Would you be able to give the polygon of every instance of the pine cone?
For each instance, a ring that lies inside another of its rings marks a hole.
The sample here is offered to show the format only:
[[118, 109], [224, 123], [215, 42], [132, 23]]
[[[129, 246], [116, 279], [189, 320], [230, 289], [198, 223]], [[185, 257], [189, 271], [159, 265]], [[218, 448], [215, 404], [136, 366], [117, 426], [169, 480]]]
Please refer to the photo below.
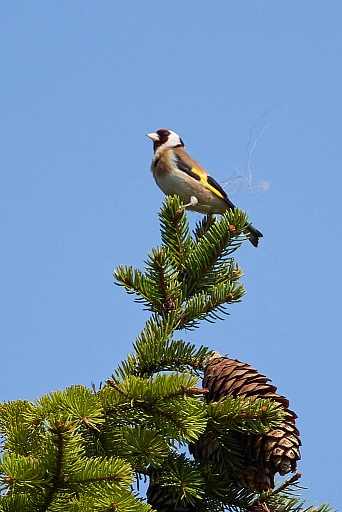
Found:
[[[229, 358], [218, 355], [209, 360], [205, 368], [203, 387], [209, 390], [206, 396], [206, 400], [215, 402], [224, 397], [234, 396], [255, 397], [271, 399], [283, 406], [285, 411], [285, 417], [283, 423], [276, 429], [270, 431], [263, 435], [243, 434], [236, 432], [228, 432], [227, 435], [231, 435], [238, 440], [246, 458], [246, 464], [237, 484], [249, 490], [260, 492], [274, 487], [274, 477], [277, 472], [281, 475], [296, 471], [296, 461], [300, 459], [299, 447], [301, 443], [299, 437], [299, 432], [295, 425], [296, 414], [289, 409], [289, 402], [285, 397], [276, 393], [277, 388], [268, 383], [269, 379], [247, 364]], [[195, 444], [190, 448], [196, 460], [210, 460], [219, 462], [219, 450], [220, 442], [216, 439], [211, 438], [208, 434], [203, 434]]]
[[163, 487], [158, 484], [158, 480], [151, 477], [149, 486], [147, 492], [147, 502], [158, 512], [195, 512], [196, 508], [192, 505], [184, 506], [179, 502], [175, 504], [175, 500], [172, 495], [172, 494], [168, 492], [166, 487]]

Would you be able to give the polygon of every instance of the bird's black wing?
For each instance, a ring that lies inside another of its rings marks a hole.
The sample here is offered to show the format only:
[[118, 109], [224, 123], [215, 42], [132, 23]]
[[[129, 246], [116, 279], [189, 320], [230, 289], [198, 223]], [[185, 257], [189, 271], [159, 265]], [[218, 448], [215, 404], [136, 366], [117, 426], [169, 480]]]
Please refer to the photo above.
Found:
[[200, 182], [215, 194], [219, 197], [223, 199], [231, 209], [235, 208], [234, 204], [230, 201], [224, 189], [217, 183], [215, 179], [202, 170], [188, 164], [177, 154], [175, 154], [175, 162], [178, 169], [186, 173], [193, 178]]

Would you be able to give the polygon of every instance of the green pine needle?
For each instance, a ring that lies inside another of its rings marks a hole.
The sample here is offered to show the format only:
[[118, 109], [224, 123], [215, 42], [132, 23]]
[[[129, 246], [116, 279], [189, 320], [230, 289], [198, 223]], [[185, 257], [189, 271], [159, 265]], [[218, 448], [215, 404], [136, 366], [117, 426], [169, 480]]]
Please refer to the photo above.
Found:
[[243, 287], [239, 280], [242, 276], [242, 272], [230, 255], [243, 243], [245, 236], [241, 234], [248, 223], [246, 214], [237, 209], [225, 213], [219, 220], [207, 219], [207, 226], [202, 223], [195, 233], [194, 237], [191, 236], [187, 217], [184, 207], [177, 196], [166, 197], [160, 215], [162, 245], [152, 249], [145, 264], [145, 271], [134, 269], [130, 266], [119, 266], [114, 273], [115, 281], [125, 288], [128, 293], [137, 295], [136, 301], [141, 303], [150, 311], [159, 317], [161, 323], [173, 319], [173, 330], [185, 328], [192, 329], [198, 326], [201, 320], [214, 321], [221, 318], [221, 313], [225, 314], [227, 306], [233, 302], [239, 301], [244, 293]]

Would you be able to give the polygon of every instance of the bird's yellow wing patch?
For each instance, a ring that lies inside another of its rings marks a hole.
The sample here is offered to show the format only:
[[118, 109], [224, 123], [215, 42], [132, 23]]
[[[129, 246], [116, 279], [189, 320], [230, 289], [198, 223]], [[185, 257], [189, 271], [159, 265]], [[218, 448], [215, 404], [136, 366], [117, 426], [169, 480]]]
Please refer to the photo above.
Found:
[[203, 170], [196, 168], [198, 167], [192, 166], [192, 167], [183, 160], [180, 156], [176, 154], [175, 157], [175, 162], [178, 169], [186, 173], [190, 176], [196, 180], [201, 182], [204, 186], [217, 196], [221, 198], [230, 202], [227, 198], [227, 195], [223, 188], [209, 175]]
[[209, 190], [219, 197], [223, 199], [227, 196], [227, 195], [220, 185], [210, 176], [194, 167], [192, 167], [191, 171], [199, 177], [199, 181], [205, 185]]

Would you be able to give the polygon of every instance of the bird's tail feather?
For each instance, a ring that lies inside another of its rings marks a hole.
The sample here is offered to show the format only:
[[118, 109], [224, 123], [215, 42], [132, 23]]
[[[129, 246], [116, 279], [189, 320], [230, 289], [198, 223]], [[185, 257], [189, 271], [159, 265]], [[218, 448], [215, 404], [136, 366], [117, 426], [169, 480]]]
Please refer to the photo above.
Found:
[[263, 234], [250, 224], [249, 224], [247, 228], [244, 231], [245, 234], [254, 247], [257, 247], [258, 245], [259, 238], [263, 237]]

